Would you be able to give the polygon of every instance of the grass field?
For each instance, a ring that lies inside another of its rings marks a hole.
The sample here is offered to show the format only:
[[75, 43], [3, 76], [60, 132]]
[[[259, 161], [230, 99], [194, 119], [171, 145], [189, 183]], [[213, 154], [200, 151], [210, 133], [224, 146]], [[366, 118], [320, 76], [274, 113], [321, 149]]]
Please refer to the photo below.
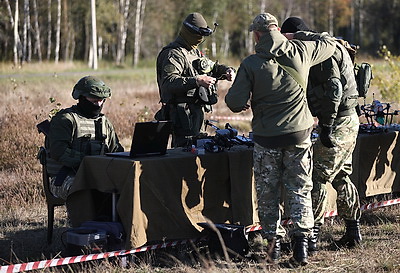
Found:
[[[36, 158], [38, 148], [43, 144], [44, 136], [38, 133], [35, 125], [48, 117], [53, 109], [68, 107], [76, 102], [71, 98], [72, 86], [83, 76], [94, 74], [105, 81], [113, 90], [112, 98], [105, 103], [104, 111], [113, 123], [123, 145], [129, 148], [133, 124], [138, 121], [152, 120], [154, 114], [159, 108], [154, 68], [131, 69], [127, 68], [113, 68], [101, 70], [95, 72], [87, 70], [84, 65], [65, 64], [55, 67], [51, 64], [29, 65], [17, 69], [3, 63], [0, 67], [0, 187], [0, 265], [3, 265], [61, 257], [64, 248], [61, 238], [68, 225], [64, 208], [56, 208], [56, 216], [54, 242], [50, 247], [46, 243], [46, 220], [47, 214], [41, 179], [41, 167]], [[117, 263], [110, 261], [83, 264], [75, 266], [48, 269], [44, 272], [241, 272], [400, 272], [400, 214], [398, 205], [392, 207], [365, 212], [361, 220], [364, 243], [361, 247], [351, 250], [331, 250], [330, 244], [343, 234], [343, 222], [335, 218], [328, 220], [322, 231], [322, 250], [310, 259], [311, 264], [303, 268], [294, 270], [282, 267], [256, 263], [250, 260], [228, 261], [209, 259], [205, 256], [191, 259], [181, 253], [174, 257], [163, 251], [157, 251], [146, 256], [143, 262], [132, 264], [130, 268], [122, 268]], [[222, 101], [229, 84], [220, 82], [220, 101], [206, 117], [221, 116], [232, 116]], [[248, 121], [230, 122], [239, 132], [247, 134], [251, 129]], [[382, 62], [375, 63], [377, 73], [387, 71]], [[373, 84], [371, 94], [380, 99], [378, 86]], [[218, 126], [224, 126], [226, 121], [221, 120]], [[289, 258], [290, 253], [286, 253], [282, 260]], [[366, 102], [371, 103], [372, 95], [367, 98]], [[250, 117], [250, 112], [243, 116]]]

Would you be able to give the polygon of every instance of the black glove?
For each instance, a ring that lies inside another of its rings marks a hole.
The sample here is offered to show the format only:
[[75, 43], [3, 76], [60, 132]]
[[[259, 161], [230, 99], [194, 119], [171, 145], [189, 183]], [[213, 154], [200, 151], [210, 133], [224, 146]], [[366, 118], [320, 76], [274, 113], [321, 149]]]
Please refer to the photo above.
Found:
[[330, 138], [330, 137], [332, 133], [332, 127], [330, 126], [321, 126], [321, 130], [319, 136], [321, 142], [324, 146], [328, 148], [332, 148], [335, 146], [332, 142]]

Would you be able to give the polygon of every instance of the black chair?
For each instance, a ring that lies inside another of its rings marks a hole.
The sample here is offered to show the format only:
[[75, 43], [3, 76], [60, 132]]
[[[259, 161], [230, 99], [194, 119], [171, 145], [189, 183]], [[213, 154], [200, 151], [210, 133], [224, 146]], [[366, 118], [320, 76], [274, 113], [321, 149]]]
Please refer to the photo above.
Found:
[[[60, 198], [56, 197], [51, 193], [49, 185], [50, 181], [50, 177], [47, 171], [46, 162], [46, 155], [47, 151], [45, 147], [41, 146], [38, 155], [39, 160], [42, 165], [42, 177], [43, 185], [47, 206], [48, 217], [47, 220], [48, 227], [47, 228], [47, 243], [50, 244], [52, 243], [52, 239], [54, 223], [54, 211], [55, 207], [60, 206], [64, 206], [66, 201]], [[49, 122], [50, 121], [46, 120], [38, 124], [37, 126], [39, 133], [43, 133], [46, 137], [48, 134]]]

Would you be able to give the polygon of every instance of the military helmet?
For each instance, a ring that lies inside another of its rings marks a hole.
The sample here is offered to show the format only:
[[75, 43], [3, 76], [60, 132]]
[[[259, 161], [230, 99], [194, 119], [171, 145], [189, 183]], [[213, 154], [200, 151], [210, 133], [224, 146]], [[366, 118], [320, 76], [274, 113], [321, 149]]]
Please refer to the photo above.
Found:
[[107, 98], [111, 96], [111, 89], [102, 81], [92, 76], [88, 76], [81, 78], [76, 84], [73, 89], [72, 94], [73, 99], [77, 99], [81, 96], [91, 97], [96, 98], [100, 98], [102, 99]]

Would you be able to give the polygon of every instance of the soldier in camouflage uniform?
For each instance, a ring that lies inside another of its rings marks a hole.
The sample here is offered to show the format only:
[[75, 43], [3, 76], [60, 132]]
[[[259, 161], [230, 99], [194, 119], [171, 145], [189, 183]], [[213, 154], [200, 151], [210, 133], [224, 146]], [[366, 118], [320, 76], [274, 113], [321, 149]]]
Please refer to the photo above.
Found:
[[[210, 111], [210, 105], [206, 105], [199, 98], [199, 87], [212, 88], [216, 83], [217, 79], [224, 78], [230, 81], [234, 78], [235, 72], [233, 68], [213, 62], [205, 57], [197, 47], [204, 41], [205, 37], [211, 35], [213, 31], [207, 26], [207, 23], [200, 13], [192, 13], [187, 16], [182, 25], [178, 36], [175, 41], [163, 48], [160, 52], [157, 59], [157, 80], [160, 96], [160, 101], [163, 105], [162, 111], [158, 111], [155, 118], [159, 120], [172, 120], [173, 124], [173, 134], [172, 147], [178, 147], [187, 146], [190, 142], [190, 138], [197, 137], [200, 133], [203, 127], [204, 111]], [[208, 69], [198, 69], [199, 60], [201, 60], [201, 64], [211, 64], [209, 70], [213, 73], [206, 73], [203, 71]]]
[[123, 147], [120, 144], [117, 136], [111, 123], [101, 112], [103, 106], [106, 99], [111, 96], [111, 89], [100, 80], [91, 76], [87, 76], [79, 80], [73, 89], [72, 97], [78, 100], [78, 103], [72, 107], [60, 110], [50, 121], [50, 126], [49, 135], [46, 139], [47, 157], [46, 164], [48, 172], [50, 176], [50, 190], [56, 196], [66, 200], [71, 186], [74, 181], [75, 175], [84, 156], [89, 155], [101, 155], [107, 152], [112, 152], [123, 151]]
[[307, 83], [301, 79], [307, 79], [310, 67], [327, 59], [333, 54], [335, 47], [334, 39], [327, 34], [317, 34], [309, 32], [295, 33], [300, 38], [317, 41], [304, 42], [300, 41], [291, 41], [279, 32], [277, 19], [269, 13], [263, 13], [256, 17], [250, 27], [253, 32], [256, 43], [256, 53], [244, 59], [240, 66], [235, 80], [224, 100], [233, 112], [240, 112], [249, 109], [248, 100], [250, 99], [253, 116], [252, 124], [253, 138], [255, 143], [253, 156], [259, 215], [262, 227], [262, 237], [269, 242], [269, 247], [273, 248], [271, 258], [276, 261], [280, 255], [280, 240], [285, 234], [285, 230], [280, 226], [281, 216], [280, 208], [281, 187], [285, 186], [290, 216], [294, 226], [290, 233], [292, 239], [293, 255], [291, 259], [294, 263], [303, 265], [307, 264], [308, 254], [307, 250], [309, 237], [314, 223], [311, 198], [312, 182], [311, 178], [312, 170], [312, 146], [310, 136], [314, 121], [307, 104], [305, 87]]
[[[339, 246], [353, 247], [361, 242], [359, 222], [361, 214], [359, 197], [357, 189], [350, 179], [352, 171], [352, 154], [356, 144], [359, 126], [359, 119], [355, 109], [357, 105], [358, 93], [354, 73], [353, 62], [347, 50], [343, 45], [344, 41], [337, 41], [335, 52], [331, 58], [311, 68], [307, 95], [310, 109], [313, 115], [318, 117], [319, 131], [319, 138], [314, 146], [313, 189], [312, 193], [314, 216], [315, 220], [312, 236], [309, 243], [309, 252], [317, 251], [317, 242], [320, 228], [323, 223], [327, 205], [327, 193], [326, 184], [330, 182], [337, 193], [337, 207], [338, 213], [346, 222], [346, 233], [338, 242]], [[290, 17], [283, 23], [281, 32], [286, 33], [309, 30], [304, 21], [296, 17]]]

